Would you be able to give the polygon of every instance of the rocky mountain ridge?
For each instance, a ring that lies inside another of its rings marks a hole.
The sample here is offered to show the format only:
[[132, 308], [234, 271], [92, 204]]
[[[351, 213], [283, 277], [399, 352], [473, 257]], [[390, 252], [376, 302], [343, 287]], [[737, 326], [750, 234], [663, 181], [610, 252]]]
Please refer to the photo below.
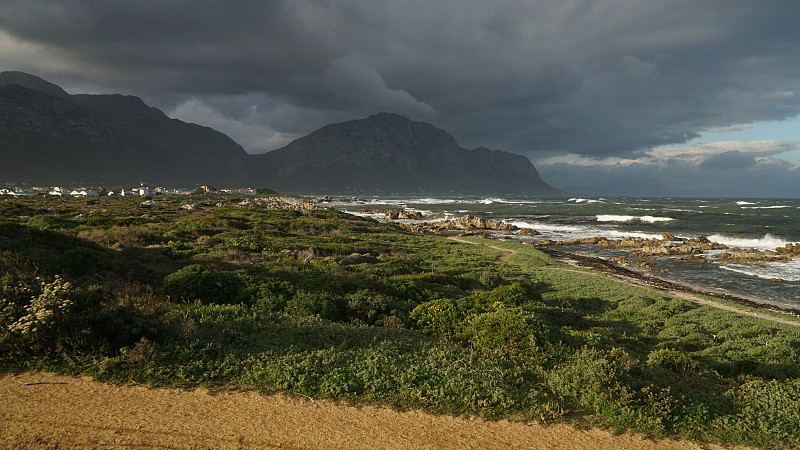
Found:
[[362, 119], [327, 125], [281, 148], [264, 154], [250, 155], [229, 137], [213, 129], [172, 119], [137, 97], [116, 94], [108, 95], [69, 94], [58, 86], [24, 72], [1, 72], [0, 77], [0, 182], [26, 182], [32, 184], [122, 184], [143, 181], [165, 185], [195, 186], [201, 184], [268, 187], [287, 192], [312, 193], [522, 193], [532, 195], [560, 195], [559, 191], [544, 183], [531, 162], [524, 156], [480, 147], [472, 150], [463, 149], [450, 134], [428, 123], [415, 121], [396, 114], [382, 113]]
[[230, 184], [243, 180], [252, 181], [247, 162], [249, 155], [235, 142], [223, 134], [210, 128], [171, 119], [158, 109], [147, 106], [139, 97], [118, 95], [70, 95], [57, 86], [34, 76], [18, 72], [2, 72], [0, 78], [0, 180], [50, 184], [86, 183], [91, 184], [120, 184], [149, 180], [191, 185], [202, 183]]
[[559, 195], [559, 191], [544, 183], [532, 163], [524, 156], [480, 147], [470, 151], [460, 147], [451, 135], [429, 123], [414, 121], [393, 113], [380, 113], [366, 118], [328, 125], [277, 150], [256, 156], [274, 188], [280, 190], [294, 190], [302, 188], [318, 192], [359, 192], [380, 190], [392, 193], [437, 192], [468, 193], [524, 193], [534, 195]]

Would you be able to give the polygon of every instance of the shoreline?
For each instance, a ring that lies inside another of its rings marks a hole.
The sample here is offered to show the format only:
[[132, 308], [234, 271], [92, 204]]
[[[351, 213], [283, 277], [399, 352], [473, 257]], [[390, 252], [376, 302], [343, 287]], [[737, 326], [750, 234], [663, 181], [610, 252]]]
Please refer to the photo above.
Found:
[[783, 307], [769, 303], [760, 302], [755, 299], [725, 293], [717, 292], [686, 284], [667, 280], [642, 272], [635, 271], [603, 258], [584, 255], [552, 249], [545, 246], [533, 245], [537, 249], [560, 261], [605, 273], [616, 275], [630, 280], [636, 284], [655, 288], [661, 290], [685, 292], [685, 293], [703, 295], [728, 301], [744, 306], [765, 310], [800, 318], [800, 309]]

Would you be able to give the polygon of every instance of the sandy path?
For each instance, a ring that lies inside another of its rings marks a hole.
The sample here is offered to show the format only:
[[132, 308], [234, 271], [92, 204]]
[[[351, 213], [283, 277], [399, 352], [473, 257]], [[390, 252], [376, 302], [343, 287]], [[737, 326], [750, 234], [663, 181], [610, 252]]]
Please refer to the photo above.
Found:
[[86, 378], [76, 378], [45, 373], [0, 374], [0, 448], [160, 448], [183, 449], [286, 448], [493, 448], [574, 449], [719, 449], [723, 447], [664, 440], [654, 441], [626, 434], [616, 435], [600, 430], [578, 430], [566, 425], [543, 426], [504, 421], [490, 422], [476, 419], [435, 416], [415, 411], [400, 412], [371, 406], [352, 407], [279, 395], [267, 396], [245, 392], [221, 392], [212, 394], [202, 389], [192, 391], [134, 386], [118, 386], [96, 382]]
[[[667, 293], [671, 296], [694, 302], [703, 305], [712, 307], [739, 314], [797, 327], [800, 327], [800, 321], [783, 318], [763, 313], [744, 310], [732, 305], [718, 302], [694, 295], [690, 293], [674, 290], [657, 288], [643, 284], [638, 280], [613, 274], [612, 273], [610, 278], [627, 284]], [[462, 243], [474, 245], [482, 245], [503, 252], [498, 258], [505, 259], [517, 253], [516, 250], [498, 247], [493, 245], [477, 243], [454, 237], [450, 237], [449, 239]], [[589, 275], [609, 278], [609, 274], [593, 271], [571, 269], [567, 267], [547, 267], [546, 270], [556, 270], [576, 272]]]

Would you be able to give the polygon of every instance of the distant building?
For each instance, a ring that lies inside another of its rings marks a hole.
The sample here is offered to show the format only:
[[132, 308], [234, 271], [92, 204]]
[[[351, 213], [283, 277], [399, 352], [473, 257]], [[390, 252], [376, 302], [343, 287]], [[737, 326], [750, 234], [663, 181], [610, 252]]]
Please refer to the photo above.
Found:
[[149, 195], [151, 196], [156, 194], [156, 192], [152, 189], [148, 187], [142, 187], [138, 188], [130, 189], [132, 190], [130, 191], [134, 193], [134, 195], [145, 196]]
[[71, 195], [69, 191], [60, 187], [55, 187], [47, 194], [54, 196], [59, 196], [63, 197]]
[[84, 189], [81, 189], [77, 190], [73, 190], [68, 194], [74, 197], [96, 197], [100, 195], [97, 191]]
[[213, 186], [204, 185], [199, 187], [194, 190], [195, 193], [206, 193], [215, 192], [216, 190]]

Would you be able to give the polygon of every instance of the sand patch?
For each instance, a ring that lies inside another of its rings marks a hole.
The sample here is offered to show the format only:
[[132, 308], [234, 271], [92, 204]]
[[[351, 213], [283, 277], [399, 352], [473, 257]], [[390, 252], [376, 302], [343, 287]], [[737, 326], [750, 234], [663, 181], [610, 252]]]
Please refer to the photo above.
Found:
[[432, 415], [416, 411], [398, 411], [370, 406], [352, 407], [321, 400], [314, 401], [282, 395], [265, 396], [251, 392], [227, 391], [212, 393], [204, 389], [188, 390], [111, 385], [81, 378], [34, 372], [0, 375], [0, 448], [156, 448], [189, 449], [292, 448], [310, 449], [333, 448], [444, 448], [625, 449], [706, 449], [722, 447], [667, 440], [648, 440], [628, 434], [615, 435], [603, 430], [580, 430], [564, 425], [545, 426], [504, 421], [493, 422], [476, 419]]

